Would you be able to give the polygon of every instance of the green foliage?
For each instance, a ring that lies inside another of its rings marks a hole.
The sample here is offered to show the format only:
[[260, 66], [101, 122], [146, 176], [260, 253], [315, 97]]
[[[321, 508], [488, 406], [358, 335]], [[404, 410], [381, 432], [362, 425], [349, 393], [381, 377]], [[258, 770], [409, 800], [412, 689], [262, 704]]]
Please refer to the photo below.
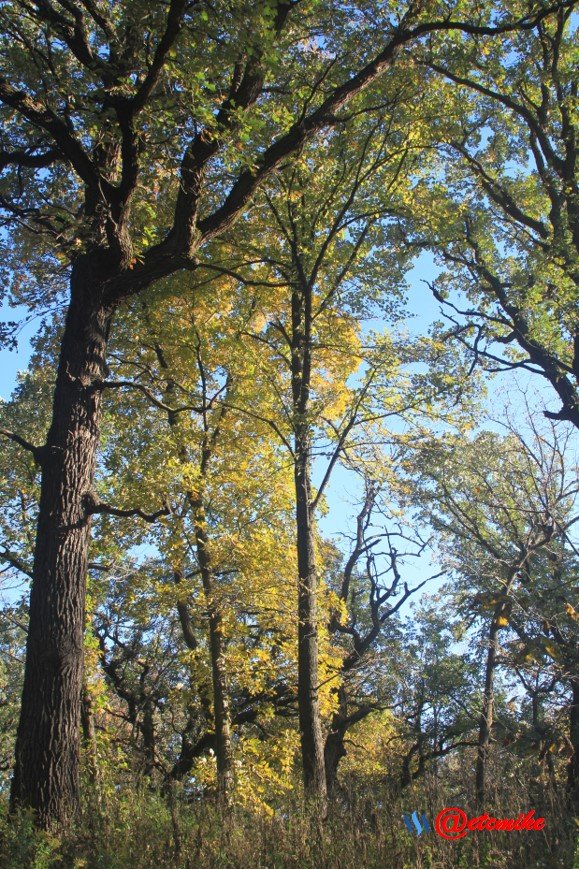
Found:
[[[577, 335], [576, 32], [570, 4], [533, 24], [528, 2], [326, 3], [310, 0], [293, 3], [39, 3], [1, 2], [0, 205], [8, 217], [0, 239], [2, 294], [47, 321], [35, 339], [30, 367], [0, 411], [1, 558], [7, 591], [0, 634], [0, 794], [8, 794], [27, 626], [26, 606], [15, 598], [31, 577], [42, 452], [59, 349], [66, 275], [91, 261], [104, 305], [118, 306], [104, 382], [82, 383], [82, 401], [101, 391], [104, 406], [93, 491], [71, 493], [92, 513], [82, 707], [85, 802], [78, 825], [58, 838], [37, 832], [27, 812], [0, 824], [6, 866], [493, 866], [562, 865], [570, 860], [568, 828], [578, 731], [571, 721], [577, 681], [577, 482], [570, 435], [519, 422], [499, 434], [481, 415], [485, 368], [520, 368], [544, 375], [563, 402], [562, 420], [576, 422]], [[532, 843], [471, 838], [449, 849], [435, 838], [413, 840], [401, 822], [401, 812], [469, 800], [484, 676], [481, 662], [493, 624], [499, 637], [491, 763], [495, 809], [508, 813], [531, 800], [565, 828]], [[307, 488], [315, 630], [319, 656], [319, 700], [326, 751], [337, 740], [335, 793], [327, 826], [316, 825], [303, 805], [299, 774], [296, 501], [301, 471]], [[434, 250], [442, 268], [431, 288], [452, 321], [413, 338], [405, 331], [407, 276], [417, 250]], [[318, 124], [312, 115], [391, 40], [401, 40], [387, 72], [347, 103], [339, 99]], [[235, 767], [232, 813], [216, 805], [219, 677]], [[352, 503], [332, 540], [317, 524], [334, 507], [328, 481], [336, 472]], [[410, 611], [402, 605], [422, 588], [427, 554], [438, 560], [447, 584]], [[271, 145], [290, 133], [297, 142], [273, 160]], [[514, 14], [526, 19], [515, 33], [505, 27]], [[116, 278], [125, 289], [109, 296]]]
[[[462, 790], [463, 767], [454, 764], [448, 771], [448, 782], [443, 786], [432, 777], [401, 796], [390, 790], [376, 777], [349, 783], [357, 788], [357, 797], [344, 809], [336, 808], [322, 827], [295, 799], [285, 799], [274, 816], [240, 808], [225, 817], [215, 806], [183, 803], [177, 795], [169, 802], [146, 790], [120, 791], [101, 809], [86, 805], [78, 825], [60, 839], [35, 831], [29, 816], [19, 815], [9, 823], [1, 821], [2, 869], [74, 867], [78, 869], [126, 869], [130, 867], [184, 869], [191, 866], [210, 867], [286, 867], [294, 866], [329, 869], [353, 869], [361, 863], [371, 869], [409, 867], [452, 869], [473, 864], [490, 869], [538, 869], [554, 865], [570, 869], [573, 864], [574, 831], [560, 822], [559, 805], [548, 802], [553, 796], [545, 782], [533, 781], [533, 802], [537, 815], [547, 817], [546, 835], [473, 834], [450, 844], [432, 833], [417, 838], [406, 831], [401, 814], [420, 808], [432, 822], [440, 807], [460, 804], [469, 812]], [[492, 809], [497, 815], [512, 816], [529, 807], [520, 793], [521, 784], [528, 782], [520, 765], [502, 769]]]

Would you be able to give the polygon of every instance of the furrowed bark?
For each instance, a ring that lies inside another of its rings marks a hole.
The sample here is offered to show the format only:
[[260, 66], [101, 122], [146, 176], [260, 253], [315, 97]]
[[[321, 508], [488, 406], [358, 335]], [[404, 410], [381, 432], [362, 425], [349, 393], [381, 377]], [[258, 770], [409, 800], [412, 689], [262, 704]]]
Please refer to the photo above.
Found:
[[21, 713], [16, 742], [16, 762], [11, 794], [11, 808], [23, 805], [35, 810], [40, 827], [61, 827], [77, 809], [79, 796], [79, 754], [85, 606], [85, 584], [91, 519], [84, 504], [94, 476], [100, 414], [100, 393], [91, 389], [92, 382], [103, 377], [112, 309], [103, 303], [103, 283], [93, 262], [87, 257], [74, 267], [71, 280], [71, 302], [65, 323], [54, 398], [52, 422], [42, 454], [42, 478], [31, 594], [27, 654]]
[[345, 736], [348, 727], [347, 714], [347, 699], [345, 690], [342, 685], [338, 691], [338, 709], [333, 713], [331, 724], [325, 740], [324, 753], [327, 794], [332, 797], [336, 787], [338, 767], [341, 760], [347, 754], [345, 746]]
[[[112, 308], [104, 303], [102, 275], [88, 256], [73, 269], [71, 303], [67, 319], [54, 398], [52, 423], [42, 458], [42, 479], [24, 688], [11, 802], [36, 809], [40, 826], [61, 826], [78, 804], [78, 762], [85, 583], [91, 520], [83, 502], [91, 489], [98, 438], [100, 392], [89, 388], [94, 379], [103, 380], [105, 352]], [[111, 179], [117, 174], [116, 157], [101, 166], [97, 152], [85, 150], [84, 134], [75, 135], [71, 125], [46, 105], [16, 85], [0, 76], [0, 102], [18, 114], [22, 125], [17, 131], [30, 143], [36, 143], [39, 130], [51, 142], [48, 148], [0, 153], [0, 162], [32, 169], [51, 166], [54, 156], [86, 186], [87, 202], [78, 237], [82, 243], [91, 236], [101, 248], [106, 244], [118, 267], [116, 275], [108, 274], [108, 294], [119, 303], [164, 277], [194, 266], [194, 255], [199, 246], [225, 232], [249, 202], [261, 184], [320, 130], [342, 121], [335, 114], [389, 69], [401, 47], [437, 31], [455, 31], [482, 36], [509, 32], [520, 27], [528, 30], [560, 4], [494, 27], [450, 20], [424, 22], [395, 30], [375, 58], [327, 95], [320, 105], [274, 140], [251, 169], [242, 169], [220, 206], [197, 221], [198, 186], [211, 151], [204, 152], [194, 165], [184, 164], [181, 175], [188, 197], [178, 197], [174, 225], [165, 238], [136, 262], [121, 237], [130, 230], [129, 205], [140, 173], [136, 114], [147, 104], [188, 8], [181, 0], [170, 2], [166, 27], [144, 79], [132, 96], [108, 98], [99, 120], [108, 125], [110, 108], [116, 106], [123, 175], [118, 188]], [[312, 510], [308, 500], [308, 443], [295, 482], [299, 492], [300, 606], [300, 680], [306, 781], [314, 783], [325, 800], [325, 783], [317, 694], [316, 581], [312, 542]], [[80, 63], [116, 84], [119, 72], [117, 48], [131, 48], [111, 19], [90, 7], [90, 15], [109, 40], [111, 62], [95, 55], [91, 43], [48, 4], [26, 4], [26, 26], [39, 25], [44, 40], [49, 35], [44, 23], [59, 25], [58, 37]], [[235, 93], [236, 106], [248, 107], [257, 96], [259, 80], [248, 67], [244, 97]], [[74, 109], [93, 124], [96, 106], [92, 96]], [[280, 30], [293, 3], [279, 3], [273, 28]], [[33, 218], [45, 232], [51, 220], [42, 214]], [[22, 214], [8, 203], [7, 212], [20, 225]], [[50, 69], [57, 93], [62, 84]], [[76, 193], [68, 205], [77, 210]], [[108, 232], [96, 226], [103, 219]], [[176, 231], [185, 225], [189, 233]]]

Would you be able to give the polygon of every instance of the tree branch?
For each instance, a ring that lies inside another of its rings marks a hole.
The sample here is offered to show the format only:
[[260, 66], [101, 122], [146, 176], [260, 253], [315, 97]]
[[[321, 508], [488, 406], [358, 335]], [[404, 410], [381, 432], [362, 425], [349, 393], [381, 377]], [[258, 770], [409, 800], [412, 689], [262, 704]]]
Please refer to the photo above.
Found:
[[126, 509], [118, 508], [105, 504], [93, 494], [89, 493], [85, 498], [85, 507], [87, 515], [98, 514], [104, 514], [122, 518], [138, 517], [149, 523], [153, 523], [163, 516], [171, 515], [171, 511], [169, 507], [165, 505], [153, 513], [147, 513], [140, 508], [130, 508]]
[[0, 435], [1, 435], [14, 442], [32, 454], [37, 465], [41, 465], [44, 452], [44, 447], [36, 446], [24, 438], [17, 434], [3, 428], [0, 428]]
[[154, 393], [145, 386], [137, 382], [128, 380], [119, 380], [117, 381], [97, 381], [90, 387], [95, 391], [101, 391], [107, 389], [120, 389], [125, 388], [134, 389], [141, 392], [157, 407], [171, 414], [178, 414], [182, 412], [191, 411], [198, 413], [202, 412], [203, 408], [195, 405], [184, 405], [176, 408], [172, 408], [154, 395]]

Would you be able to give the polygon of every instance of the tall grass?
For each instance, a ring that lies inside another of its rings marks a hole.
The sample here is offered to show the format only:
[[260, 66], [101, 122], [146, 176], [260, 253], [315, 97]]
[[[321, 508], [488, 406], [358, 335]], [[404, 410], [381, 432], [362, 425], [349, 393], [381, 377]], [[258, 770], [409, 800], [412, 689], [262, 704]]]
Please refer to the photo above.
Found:
[[98, 804], [89, 797], [74, 828], [62, 837], [37, 832], [28, 812], [8, 819], [4, 812], [0, 825], [0, 866], [7, 869], [51, 869], [55, 867], [97, 869], [173, 869], [232, 867], [243, 869], [281, 869], [285, 867], [341, 869], [440, 869], [484, 867], [491, 869], [571, 869], [574, 865], [575, 826], [562, 795], [553, 787], [539, 781], [524, 782], [504, 772], [501, 780], [495, 780], [487, 811], [495, 816], [513, 817], [532, 808], [547, 819], [542, 832], [474, 832], [457, 841], [444, 841], [434, 831], [417, 836], [408, 831], [402, 819], [403, 812], [424, 811], [432, 824], [439, 809], [458, 805], [476, 815], [457, 769], [455, 782], [442, 782], [432, 774], [411, 788], [398, 793], [381, 781], [372, 783], [350, 780], [342, 787], [326, 821], [320, 823], [312, 812], [305, 810], [298, 795], [271, 811], [235, 808], [224, 814], [216, 805], [175, 793], [169, 798], [144, 786], [138, 790], [113, 790]]

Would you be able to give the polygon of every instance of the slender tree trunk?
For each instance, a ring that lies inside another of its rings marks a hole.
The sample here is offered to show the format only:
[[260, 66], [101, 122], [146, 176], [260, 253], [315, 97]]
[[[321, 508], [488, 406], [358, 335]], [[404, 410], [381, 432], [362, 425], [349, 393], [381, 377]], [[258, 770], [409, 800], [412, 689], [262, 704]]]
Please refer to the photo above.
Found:
[[222, 617], [217, 609], [210, 608], [210, 643], [213, 685], [218, 787], [220, 799], [227, 805], [230, 801], [234, 785], [234, 763], [231, 733], [231, 719], [225, 659], [225, 648]]
[[[192, 510], [197, 554], [209, 619], [209, 636], [212, 676], [213, 712], [219, 800], [226, 808], [230, 805], [234, 784], [234, 762], [228, 682], [227, 675], [222, 612], [215, 598], [215, 579], [208, 546], [207, 525], [203, 499], [194, 492], [190, 490], [187, 495]], [[214, 444], [219, 430], [219, 423], [213, 433], [213, 442], [210, 446], [207, 434], [207, 398], [204, 392], [204, 405], [203, 418], [205, 429], [200, 466], [201, 481], [205, 479]], [[189, 648], [196, 648], [197, 644], [192, 628], [187, 603], [177, 600], [177, 607], [184, 637]], [[168, 399], [174, 394], [175, 386], [163, 349], [155, 342], [155, 350], [160, 366], [167, 374], [165, 393]], [[169, 427], [176, 431], [177, 418], [174, 413], [168, 412]], [[187, 464], [187, 450], [183, 443], [180, 448], [181, 461]], [[182, 573], [176, 569], [173, 576], [177, 585], [182, 579]], [[143, 302], [146, 320], [151, 328], [147, 310]], [[205, 692], [201, 689], [201, 695], [204, 708], [209, 707], [203, 700]]]
[[319, 704], [318, 641], [317, 606], [317, 587], [313, 527], [310, 505], [308, 451], [297, 445], [295, 471], [298, 574], [298, 701], [304, 784], [306, 795], [315, 798], [321, 815], [326, 813], [327, 797], [323, 739]]
[[[225, 807], [229, 806], [234, 786], [234, 762], [230, 708], [222, 614], [215, 596], [215, 579], [208, 546], [207, 525], [203, 499], [190, 490], [187, 495], [192, 510], [197, 554], [209, 619], [209, 634], [213, 697], [213, 712], [219, 800]], [[177, 608], [185, 641], [189, 648], [194, 650], [197, 646], [186, 602], [177, 600]], [[205, 479], [214, 444], [219, 430], [219, 423], [213, 433], [213, 442], [210, 446], [206, 427], [203, 441], [200, 468], [201, 481]], [[174, 395], [175, 386], [164, 351], [156, 341], [155, 350], [160, 367], [167, 375], [165, 394], [168, 400]], [[176, 413], [168, 412], [168, 424], [176, 433], [177, 429]], [[187, 464], [187, 450], [183, 442], [179, 451], [182, 463]], [[207, 398], [204, 391], [204, 409], [203, 414], [204, 426], [207, 427]], [[175, 569], [174, 580], [178, 586], [183, 578], [182, 571]], [[207, 709], [209, 704], [203, 700], [207, 693], [202, 686], [200, 690], [203, 708]], [[152, 329], [146, 305], [142, 304], [147, 324]]]
[[579, 680], [573, 679], [571, 684], [572, 690], [572, 700], [569, 715], [570, 739], [573, 753], [569, 760], [567, 774], [568, 791], [571, 804], [575, 817], [579, 818]]
[[486, 795], [487, 770], [494, 711], [494, 678], [498, 648], [499, 618], [503, 611], [502, 603], [495, 609], [489, 630], [482, 709], [479, 721], [479, 727], [475, 783], [475, 794], [477, 806], [483, 809]]
[[81, 719], [83, 739], [88, 762], [88, 774], [98, 802], [100, 803], [101, 797], [101, 785], [99, 771], [96, 732], [92, 700], [86, 684], [83, 684], [81, 703]]
[[231, 717], [228, 686], [222, 613], [216, 595], [215, 580], [212, 569], [207, 537], [205, 512], [201, 500], [191, 500], [193, 510], [198, 559], [209, 618], [209, 634], [213, 689], [213, 697], [218, 788], [219, 798], [225, 806], [229, 805], [234, 785], [234, 761], [231, 728]]
[[54, 396], [52, 421], [42, 453], [42, 478], [30, 605], [30, 618], [22, 704], [16, 744], [16, 762], [11, 794], [11, 806], [24, 805], [35, 809], [39, 825], [52, 828], [66, 823], [77, 807], [79, 798], [79, 755], [86, 570], [91, 525], [85, 498], [92, 488], [99, 432], [100, 392], [89, 387], [105, 373], [105, 356], [112, 311], [102, 303], [102, 282], [88, 257], [74, 266], [71, 283], [71, 301], [65, 325]]
[[149, 778], [153, 775], [155, 767], [156, 739], [154, 716], [154, 706], [151, 698], [147, 696], [143, 708], [143, 716], [141, 726], [141, 731], [143, 740], [144, 760], [144, 775]]
[[347, 703], [345, 690], [342, 685], [339, 690], [339, 707], [332, 717], [330, 727], [325, 739], [324, 756], [327, 793], [331, 798], [336, 786], [338, 766], [341, 760], [347, 754], [344, 743], [348, 725], [347, 718]]
[[416, 746], [412, 746], [409, 752], [403, 757], [402, 768], [400, 776], [400, 789], [405, 788], [411, 785], [413, 780], [411, 769], [411, 764], [413, 757], [416, 752]]
[[294, 462], [296, 542], [298, 569], [298, 701], [304, 787], [306, 796], [315, 800], [318, 812], [323, 818], [327, 810], [327, 790], [323, 738], [319, 705], [317, 588], [314, 536], [314, 523], [311, 492], [311, 434], [308, 420], [311, 367], [311, 287], [302, 287], [292, 292], [292, 391], [294, 424]]

